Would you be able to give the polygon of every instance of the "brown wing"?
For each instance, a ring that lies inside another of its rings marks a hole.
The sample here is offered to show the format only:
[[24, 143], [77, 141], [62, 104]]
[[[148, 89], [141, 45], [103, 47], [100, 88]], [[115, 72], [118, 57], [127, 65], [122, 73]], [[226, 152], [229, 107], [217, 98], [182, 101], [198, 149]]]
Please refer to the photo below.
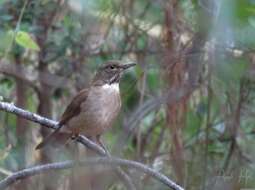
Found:
[[83, 101], [85, 101], [88, 95], [88, 91], [89, 90], [85, 89], [81, 91], [73, 98], [73, 99], [69, 105], [67, 107], [61, 118], [61, 119], [58, 125], [59, 127], [52, 133], [44, 139], [41, 143], [36, 146], [36, 149], [39, 149], [45, 147], [45, 146], [50, 144], [54, 144], [55, 140], [57, 142], [58, 140], [62, 138], [65, 142], [69, 137], [70, 139], [70, 134], [68, 133], [63, 133], [59, 132], [62, 127], [74, 116], [79, 114], [81, 110], [80, 105], [81, 105]]
[[85, 101], [88, 95], [88, 89], [85, 89], [81, 91], [75, 96], [62, 115], [61, 120], [60, 118], [59, 126], [63, 126], [64, 125], [73, 117], [79, 114], [81, 110], [80, 105], [81, 107], [82, 102]]

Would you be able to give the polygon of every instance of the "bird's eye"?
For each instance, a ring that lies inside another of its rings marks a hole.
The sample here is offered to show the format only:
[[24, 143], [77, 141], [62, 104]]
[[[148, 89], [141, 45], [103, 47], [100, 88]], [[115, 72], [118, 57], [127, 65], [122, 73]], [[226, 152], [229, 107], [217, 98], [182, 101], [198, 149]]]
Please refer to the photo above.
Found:
[[116, 68], [114, 66], [110, 66], [111, 70], [112, 69]]

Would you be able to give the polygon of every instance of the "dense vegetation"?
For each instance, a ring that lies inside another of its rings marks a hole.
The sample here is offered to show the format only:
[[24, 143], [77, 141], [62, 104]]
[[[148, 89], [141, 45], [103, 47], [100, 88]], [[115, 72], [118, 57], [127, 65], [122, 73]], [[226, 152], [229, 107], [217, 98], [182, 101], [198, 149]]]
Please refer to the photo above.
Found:
[[[0, 93], [1, 101], [14, 103], [16, 106], [57, 121], [72, 97], [81, 89], [88, 86], [95, 70], [105, 61], [115, 59], [125, 62], [136, 61], [138, 65], [124, 75], [121, 84], [122, 110], [112, 130], [103, 136], [103, 140], [112, 155], [141, 162], [165, 174], [187, 189], [229, 189], [254, 188], [255, 128], [254, 109], [255, 37], [255, 2], [251, 0], [178, 0], [165, 1], [123, 0], [0, 0]], [[1, 110], [0, 115], [0, 178], [3, 179], [12, 172], [36, 165], [73, 158], [68, 150], [36, 151], [34, 148], [51, 130]], [[80, 180], [73, 179], [71, 170], [66, 170], [43, 174], [24, 179], [9, 188], [14, 189], [86, 189], [81, 182], [89, 176], [81, 174]], [[134, 170], [130, 170], [129, 174], [138, 189], [166, 189], [166, 186]], [[124, 189], [124, 185], [106, 170], [97, 176], [98, 189]], [[83, 154], [85, 147], [80, 145], [79, 149]], [[71, 146], [79, 146], [72, 142]]]

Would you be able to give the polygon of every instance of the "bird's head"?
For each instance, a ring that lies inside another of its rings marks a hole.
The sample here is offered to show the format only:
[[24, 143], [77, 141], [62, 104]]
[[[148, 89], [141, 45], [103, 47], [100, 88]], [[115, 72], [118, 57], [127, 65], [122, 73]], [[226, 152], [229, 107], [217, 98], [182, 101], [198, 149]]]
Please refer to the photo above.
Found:
[[101, 66], [99, 68], [93, 80], [93, 84], [96, 85], [111, 84], [115, 83], [119, 83], [122, 73], [127, 69], [136, 65], [134, 62], [130, 63], [122, 64], [120, 61], [116, 60], [110, 60], [112, 61], [108, 61]]

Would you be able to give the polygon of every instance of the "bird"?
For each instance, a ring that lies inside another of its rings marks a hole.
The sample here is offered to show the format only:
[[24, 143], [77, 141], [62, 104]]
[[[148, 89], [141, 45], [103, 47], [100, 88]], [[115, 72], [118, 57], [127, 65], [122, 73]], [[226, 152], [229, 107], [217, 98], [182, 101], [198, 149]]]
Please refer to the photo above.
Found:
[[88, 88], [82, 90], [75, 95], [69, 104], [66, 108], [60, 119], [58, 123], [58, 128], [44, 139], [43, 141], [36, 146], [36, 149], [40, 149], [56, 142], [61, 141], [67, 141], [79, 135], [83, 135], [89, 138], [104, 148], [104, 147], [100, 140], [101, 135], [111, 128], [114, 122], [120, 111], [121, 107], [121, 100], [119, 86], [120, 80], [122, 75], [124, 71], [136, 65], [134, 62], [130, 63], [122, 64], [122, 62], [118, 60], [111, 60], [107, 61], [99, 67], [93, 79]]

